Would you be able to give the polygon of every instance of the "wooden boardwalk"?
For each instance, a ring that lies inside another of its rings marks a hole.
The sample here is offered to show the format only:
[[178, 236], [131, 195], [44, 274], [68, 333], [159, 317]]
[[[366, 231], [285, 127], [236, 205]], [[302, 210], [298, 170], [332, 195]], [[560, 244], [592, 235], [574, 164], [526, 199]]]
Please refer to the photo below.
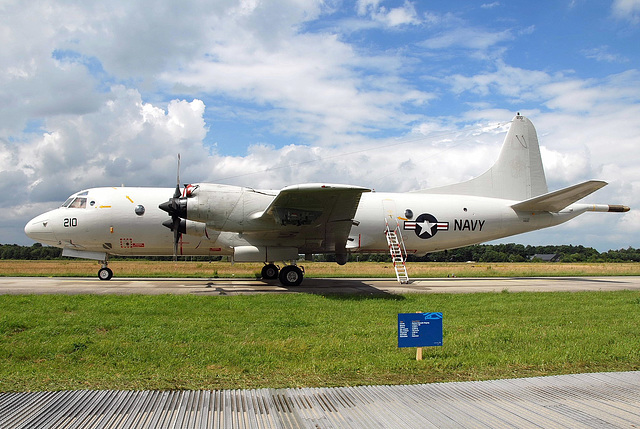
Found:
[[209, 391], [81, 391], [0, 393], [0, 429], [31, 428], [190, 428], [508, 428], [552, 427], [557, 428], [630, 428], [640, 426], [640, 372], [617, 372], [485, 381], [396, 386], [369, 386], [337, 388], [273, 389]]

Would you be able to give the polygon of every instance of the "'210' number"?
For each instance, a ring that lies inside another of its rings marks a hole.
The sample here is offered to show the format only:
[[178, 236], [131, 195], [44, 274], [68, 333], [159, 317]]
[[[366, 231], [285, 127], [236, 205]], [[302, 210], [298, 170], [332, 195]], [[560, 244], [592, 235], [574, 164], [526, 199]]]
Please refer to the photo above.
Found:
[[64, 227], [77, 227], [78, 223], [77, 218], [65, 218], [63, 222]]

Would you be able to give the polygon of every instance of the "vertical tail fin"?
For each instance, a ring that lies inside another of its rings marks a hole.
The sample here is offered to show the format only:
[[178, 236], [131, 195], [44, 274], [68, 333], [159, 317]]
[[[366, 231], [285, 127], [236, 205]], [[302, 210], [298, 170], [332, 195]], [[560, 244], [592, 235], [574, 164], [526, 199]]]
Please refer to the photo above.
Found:
[[482, 175], [468, 181], [436, 188], [423, 190], [418, 192], [440, 194], [453, 194], [489, 197], [522, 201], [548, 192], [536, 131], [531, 121], [525, 117], [518, 114], [513, 120], [504, 142], [498, 159], [494, 165]]

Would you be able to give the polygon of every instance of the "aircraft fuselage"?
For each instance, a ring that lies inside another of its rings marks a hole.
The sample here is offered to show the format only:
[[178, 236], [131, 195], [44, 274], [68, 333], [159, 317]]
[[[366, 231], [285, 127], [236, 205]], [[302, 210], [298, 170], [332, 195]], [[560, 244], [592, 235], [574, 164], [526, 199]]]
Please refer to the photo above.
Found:
[[[63, 255], [99, 260], [104, 263], [98, 277], [107, 281], [113, 274], [107, 267], [108, 255], [230, 255], [238, 262], [264, 261], [263, 278], [279, 278], [284, 285], [299, 285], [304, 272], [293, 264], [280, 269], [273, 262], [298, 260], [299, 254], [334, 253], [339, 264], [345, 264], [349, 253], [392, 253], [399, 281], [398, 261], [403, 263], [407, 253], [419, 255], [483, 242], [552, 226], [568, 221], [586, 211], [625, 212], [630, 208], [620, 205], [589, 205], [576, 202], [606, 185], [605, 181], [591, 180], [552, 192], [548, 191], [536, 132], [532, 122], [518, 113], [513, 119], [497, 161], [489, 170], [474, 179], [437, 188], [405, 193], [379, 193], [357, 186], [321, 183], [292, 185], [279, 190], [256, 190], [251, 188], [204, 183], [174, 188], [94, 188], [74, 194], [61, 207], [34, 218], [25, 227], [26, 234], [36, 241], [63, 248]], [[398, 236], [406, 251], [399, 251]]]
[[[469, 245], [560, 224], [586, 211], [589, 205], [575, 204], [558, 213], [540, 212], [518, 212], [510, 207], [514, 201], [472, 196], [436, 195], [413, 193], [372, 193], [362, 194], [346, 246], [348, 252], [369, 253], [388, 252], [385, 234], [387, 222], [392, 230], [399, 226], [408, 253], [420, 255], [435, 251]], [[95, 188], [73, 195], [69, 204], [43, 214], [30, 221], [24, 229], [28, 236], [45, 244], [83, 252], [94, 252], [126, 256], [171, 255], [173, 251], [173, 233], [161, 224], [170, 217], [157, 207], [174, 191], [169, 188], [120, 187], [116, 188]], [[188, 220], [186, 234], [182, 234], [179, 246], [179, 255], [233, 255], [235, 247], [246, 246], [294, 247], [299, 254], [332, 252], [336, 249], [325, 248], [322, 239], [297, 238], [297, 233], [305, 226], [292, 223], [283, 225], [254, 216], [262, 213], [279, 191], [258, 191], [248, 188], [220, 185], [214, 186], [221, 186], [199, 204], [208, 208], [198, 214], [198, 220]], [[82, 204], [73, 205], [73, 199], [86, 199]]]

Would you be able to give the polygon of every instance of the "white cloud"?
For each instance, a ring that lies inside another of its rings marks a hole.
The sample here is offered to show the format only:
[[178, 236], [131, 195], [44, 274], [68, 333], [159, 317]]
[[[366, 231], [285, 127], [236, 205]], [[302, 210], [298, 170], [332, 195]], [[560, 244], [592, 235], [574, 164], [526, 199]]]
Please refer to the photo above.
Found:
[[357, 13], [362, 16], [372, 12], [373, 11], [378, 10], [381, 0], [358, 0], [356, 7]]
[[71, 114], [81, 114], [94, 110], [104, 99], [104, 95], [95, 91], [97, 84], [96, 80], [88, 74], [83, 66], [78, 64], [61, 64], [49, 57], [34, 57], [18, 66], [8, 64], [21, 62], [15, 58], [0, 58], [0, 69], [4, 69], [5, 73], [0, 73], [0, 105], [0, 138], [17, 135], [27, 126], [29, 121], [34, 119], [52, 115]]
[[636, 85], [640, 79], [640, 71], [631, 71], [609, 76], [604, 79], [558, 79], [554, 82], [539, 87], [541, 97], [546, 100], [545, 104], [551, 108], [577, 112], [601, 110], [608, 110], [621, 103], [634, 103], [640, 101], [640, 88]]
[[[511, 118], [518, 108], [531, 117], [539, 130], [550, 183], [557, 187], [601, 175], [612, 184], [593, 197], [640, 206], [637, 150], [640, 74], [635, 69], [620, 73], [623, 58], [614, 53], [625, 51], [612, 40], [592, 42], [597, 48], [581, 51], [605, 71], [596, 76], [585, 70], [567, 71], [547, 62], [533, 68], [502, 55], [518, 43], [520, 53], [539, 53], [522, 38], [540, 25], [534, 18], [516, 21], [501, 18], [510, 9], [494, 1], [474, 9], [484, 17], [496, 15], [491, 21], [469, 20], [460, 7], [454, 12], [427, 10], [421, 2], [361, 0], [355, 6], [317, 0], [222, 0], [211, 4], [113, 0], [108, 5], [75, 1], [5, 2], [0, 20], [3, 47], [0, 54], [0, 187], [21, 190], [27, 205], [16, 204], [10, 195], [0, 201], [16, 218], [33, 215], [83, 187], [128, 184], [172, 187], [175, 175], [176, 153], [182, 152], [183, 181], [216, 181], [275, 189], [293, 183], [328, 180], [371, 186], [379, 190], [401, 191], [465, 180], [486, 170], [496, 158], [505, 130], [488, 126]], [[218, 138], [217, 112], [225, 119], [243, 117], [248, 131], [238, 143], [244, 156], [228, 156], [223, 149], [207, 146]], [[615, 1], [611, 13], [632, 22], [637, 21], [638, 2]], [[397, 141], [387, 136], [414, 138], [422, 138], [413, 142]], [[453, 62], [440, 59], [462, 51]], [[355, 30], [343, 26], [357, 21]], [[480, 127], [468, 133], [469, 123]], [[291, 139], [282, 143], [272, 136]]]
[[611, 53], [609, 46], [604, 45], [598, 47], [587, 49], [582, 50], [581, 52], [586, 58], [593, 59], [597, 61], [612, 63], [625, 63], [629, 61], [629, 59], [619, 54]]
[[513, 67], [498, 61], [496, 64], [496, 70], [492, 72], [485, 72], [471, 76], [464, 76], [459, 73], [445, 79], [451, 84], [454, 93], [458, 94], [468, 91], [484, 96], [493, 93], [498, 93], [512, 98], [515, 100], [524, 100], [538, 97], [538, 88], [543, 85], [556, 79], [556, 77], [546, 72]]
[[453, 48], [460, 48], [474, 50], [484, 51], [504, 41], [512, 40], [513, 36], [511, 30], [506, 30], [497, 32], [493, 32], [475, 28], [452, 28], [439, 35], [423, 41], [421, 45], [429, 49], [438, 50]]
[[510, 97], [512, 103], [534, 102], [542, 104], [551, 109], [577, 113], [589, 111], [610, 110], [616, 106], [637, 103], [640, 98], [640, 90], [637, 85], [640, 80], [640, 72], [633, 70], [608, 76], [602, 79], [579, 79], [560, 73], [551, 74], [543, 71], [521, 69], [499, 63], [495, 71], [469, 76], [457, 74], [446, 79], [451, 85], [453, 92], [458, 94], [469, 92], [482, 97], [490, 95], [498, 95]]
[[[351, 47], [341, 42], [334, 35], [297, 35], [281, 42], [278, 51], [273, 51], [263, 46], [262, 42], [239, 30], [234, 32], [234, 40], [214, 47], [208, 55], [191, 63], [180, 71], [162, 74], [162, 79], [184, 91], [219, 93], [284, 110], [284, 116], [279, 118], [277, 113], [272, 117], [290, 132], [307, 136], [320, 144], [331, 144], [346, 135], [374, 130], [378, 127], [388, 127], [395, 123], [405, 123], [413, 118], [399, 113], [403, 103], [423, 103], [432, 98], [430, 94], [415, 90], [412, 86], [396, 78], [390, 78], [385, 73], [395, 74], [395, 70], [401, 66], [398, 58], [391, 57], [377, 58], [367, 58], [355, 53]], [[366, 77], [356, 70], [366, 67], [369, 73], [379, 73], [380, 78]]]
[[628, 21], [634, 24], [640, 23], [640, 0], [614, 0], [612, 6], [612, 15], [618, 19]]
[[384, 22], [390, 27], [394, 27], [402, 25], [415, 25], [420, 22], [417, 16], [416, 11], [412, 3], [405, 1], [404, 5], [401, 7], [390, 9], [387, 14], [376, 18], [381, 20]]
[[167, 172], [175, 169], [175, 155], [182, 151], [187, 161], [196, 165], [208, 155], [202, 144], [206, 130], [203, 117], [205, 105], [198, 99], [191, 102], [175, 100], [169, 103], [166, 110], [141, 101], [139, 92], [115, 86], [110, 98], [97, 111], [79, 116], [73, 115], [58, 116], [47, 120], [45, 126], [48, 131], [39, 137], [33, 136], [30, 142], [16, 147], [7, 145], [0, 147], [0, 158], [3, 170], [13, 171], [12, 176], [20, 178], [22, 183], [30, 186], [30, 201], [54, 201], [63, 199], [69, 194], [85, 187], [101, 185], [120, 185], [123, 181], [130, 184], [143, 185], [171, 184], [171, 176]]
[[368, 16], [370, 19], [387, 27], [395, 27], [405, 25], [416, 25], [420, 23], [415, 7], [413, 3], [405, 0], [401, 7], [392, 8], [388, 8], [384, 6], [380, 6], [381, 0], [358, 0], [356, 8], [359, 16]]
[[541, 154], [546, 174], [551, 179], [552, 183], [560, 183], [565, 184], [572, 183], [576, 183], [582, 180], [586, 177], [595, 177], [592, 173], [591, 162], [591, 158], [586, 146], [579, 147], [578, 150], [567, 152], [561, 152], [557, 149], [552, 149], [555, 142], [548, 142], [546, 146], [541, 148]]

